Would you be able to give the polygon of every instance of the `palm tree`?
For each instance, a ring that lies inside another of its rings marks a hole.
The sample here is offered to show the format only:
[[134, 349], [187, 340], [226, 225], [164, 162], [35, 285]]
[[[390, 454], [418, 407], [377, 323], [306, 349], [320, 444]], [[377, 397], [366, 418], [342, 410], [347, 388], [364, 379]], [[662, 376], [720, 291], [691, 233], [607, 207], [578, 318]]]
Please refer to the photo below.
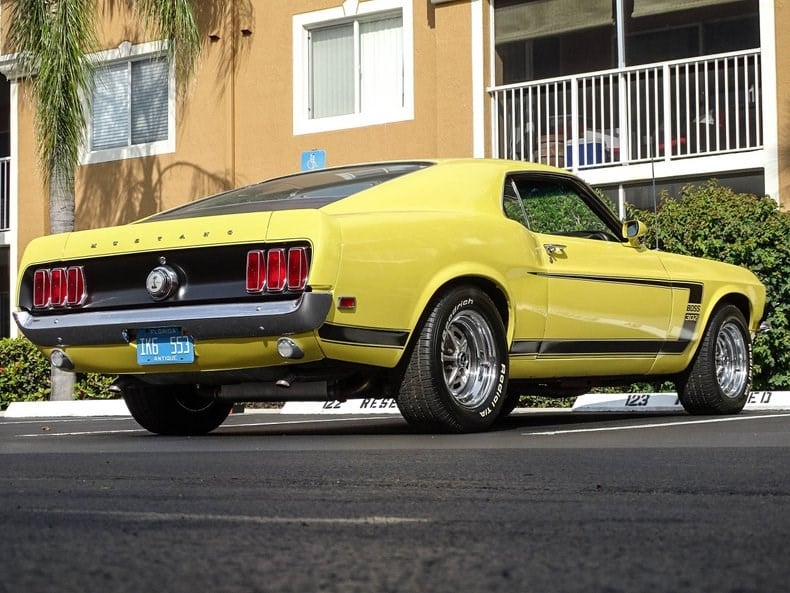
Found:
[[[88, 54], [97, 49], [96, 37], [97, 25], [96, 0], [14, 0], [11, 4], [8, 39], [18, 58], [18, 65], [21, 71], [31, 76], [30, 90], [36, 105], [36, 141], [43, 177], [49, 193], [50, 233], [70, 232], [74, 229], [75, 195], [74, 176], [86, 127], [86, 114], [82, 99], [90, 90], [92, 69]], [[169, 57], [175, 64], [177, 80], [182, 91], [191, 79], [200, 50], [200, 38], [191, 0], [137, 0], [130, 3], [138, 10], [148, 28], [161, 39], [167, 39]], [[59, 371], [53, 367], [51, 399], [70, 399], [73, 391], [74, 374]], [[117, 2], [130, 0], [107, 0]]]

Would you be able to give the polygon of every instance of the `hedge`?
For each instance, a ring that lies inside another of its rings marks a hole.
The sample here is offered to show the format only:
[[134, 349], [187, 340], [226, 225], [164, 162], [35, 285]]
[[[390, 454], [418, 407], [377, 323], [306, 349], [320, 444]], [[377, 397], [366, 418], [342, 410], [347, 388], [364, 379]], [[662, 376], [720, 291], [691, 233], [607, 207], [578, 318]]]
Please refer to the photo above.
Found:
[[[39, 352], [31, 342], [24, 338], [0, 338], [0, 409], [5, 409], [12, 401], [40, 401], [49, 399], [50, 389], [50, 364], [44, 355]], [[78, 373], [74, 393], [75, 399], [102, 399], [118, 397], [108, 390], [115, 377], [91, 373]]]
[[790, 213], [781, 210], [772, 198], [738, 193], [712, 180], [699, 186], [687, 185], [676, 198], [662, 192], [657, 213], [629, 209], [629, 214], [647, 223], [651, 230], [651, 244], [662, 250], [726, 262], [751, 269], [766, 286], [767, 298], [765, 318], [772, 328], [769, 332], [758, 334], [753, 345], [754, 365], [753, 388], [757, 390], [790, 389]]

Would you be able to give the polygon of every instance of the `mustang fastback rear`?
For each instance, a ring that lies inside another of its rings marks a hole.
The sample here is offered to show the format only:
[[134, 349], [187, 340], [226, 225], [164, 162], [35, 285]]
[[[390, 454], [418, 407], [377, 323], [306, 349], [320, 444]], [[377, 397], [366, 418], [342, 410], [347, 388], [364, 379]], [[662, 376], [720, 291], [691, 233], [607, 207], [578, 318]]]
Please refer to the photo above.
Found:
[[751, 338], [763, 316], [764, 288], [751, 272], [729, 265], [649, 250], [641, 243], [646, 228], [633, 220], [622, 224], [588, 186], [565, 171], [521, 162], [468, 159], [365, 164], [321, 170], [274, 179], [193, 202], [125, 226], [43, 237], [30, 242], [21, 265], [16, 320], [22, 332], [62, 370], [113, 373], [133, 415], [146, 429], [163, 434], [200, 434], [219, 426], [235, 401], [330, 400], [376, 395], [394, 397], [406, 420], [427, 430], [480, 431], [513, 409], [523, 393], [574, 395], [593, 387], [653, 377], [675, 381], [683, 405], [691, 413], [735, 413], [744, 407], [751, 380]]

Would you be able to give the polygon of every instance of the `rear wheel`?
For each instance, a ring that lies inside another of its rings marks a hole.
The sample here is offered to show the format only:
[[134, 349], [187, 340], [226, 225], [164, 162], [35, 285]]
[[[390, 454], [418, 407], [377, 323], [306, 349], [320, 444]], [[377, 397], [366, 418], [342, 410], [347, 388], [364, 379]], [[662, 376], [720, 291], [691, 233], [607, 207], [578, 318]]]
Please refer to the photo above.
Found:
[[746, 321], [740, 310], [733, 305], [726, 305], [715, 312], [706, 330], [695, 358], [688, 370], [682, 375], [677, 384], [680, 401], [686, 411], [692, 414], [734, 414], [742, 410], [747, 400], [751, 384], [751, 343]]
[[408, 422], [426, 430], [442, 430], [456, 432], [469, 432], [487, 429], [500, 413], [505, 400], [508, 370], [507, 346], [502, 321], [494, 304], [484, 292], [474, 287], [457, 287], [448, 291], [436, 301], [417, 338], [406, 368], [397, 399], [399, 409]]
[[219, 402], [199, 395], [195, 385], [176, 385], [158, 386], [150, 385], [137, 381], [121, 384], [122, 394], [133, 418], [144, 428], [154, 433], [165, 435], [200, 435], [208, 433], [218, 427], [228, 417], [233, 403]]

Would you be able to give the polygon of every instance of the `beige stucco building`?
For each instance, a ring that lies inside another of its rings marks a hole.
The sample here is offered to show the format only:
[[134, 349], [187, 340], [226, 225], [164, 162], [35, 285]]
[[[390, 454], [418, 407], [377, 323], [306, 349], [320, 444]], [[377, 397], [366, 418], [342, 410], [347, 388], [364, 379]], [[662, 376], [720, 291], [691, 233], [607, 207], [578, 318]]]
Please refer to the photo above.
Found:
[[[80, 229], [124, 223], [211, 193], [313, 166], [420, 157], [469, 156], [534, 160], [572, 169], [622, 204], [626, 201], [646, 207], [657, 190], [713, 177], [740, 190], [768, 194], [790, 207], [790, 53], [786, 50], [790, 8], [776, 0], [403, 0], [239, 0], [196, 2], [203, 47], [197, 74], [182, 97], [178, 93], [173, 72], [164, 55], [165, 42], [143, 31], [124, 3], [98, 0], [102, 22], [88, 128], [76, 185], [76, 227]], [[35, 151], [34, 110], [10, 51], [2, 38], [0, 106], [0, 336], [13, 333], [9, 316], [19, 255], [31, 238], [48, 233], [48, 204]], [[1, 1], [0, 19], [6, 27], [7, 2]]]

